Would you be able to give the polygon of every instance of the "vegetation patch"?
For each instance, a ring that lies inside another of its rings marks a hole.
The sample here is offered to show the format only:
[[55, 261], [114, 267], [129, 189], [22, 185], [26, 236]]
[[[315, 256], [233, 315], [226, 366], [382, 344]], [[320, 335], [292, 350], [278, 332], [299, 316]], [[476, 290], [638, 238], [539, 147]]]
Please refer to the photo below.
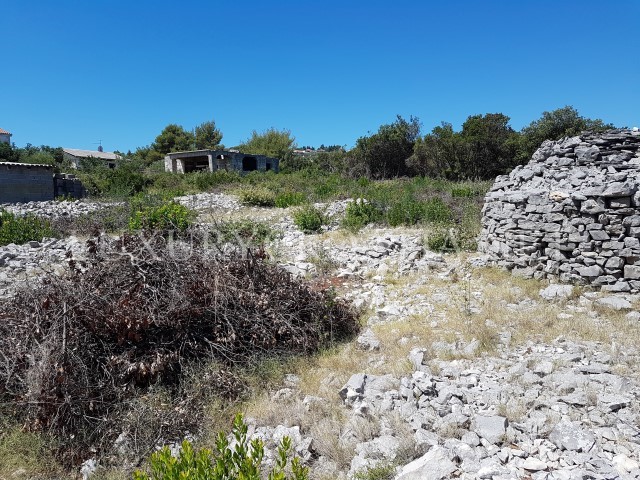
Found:
[[378, 207], [368, 200], [364, 198], [358, 198], [355, 200], [348, 203], [342, 225], [349, 230], [356, 232], [366, 225], [377, 221], [382, 218], [382, 212]]
[[250, 189], [244, 189], [239, 192], [240, 201], [243, 205], [263, 207], [274, 207], [276, 204], [276, 195], [271, 191], [266, 188], [252, 188]]
[[[275, 355], [309, 354], [353, 335], [359, 330], [355, 312], [328, 292], [315, 290], [279, 267], [265, 262], [260, 254], [222, 256], [200, 244], [183, 245], [160, 236], [146, 237], [127, 235], [116, 241], [103, 238], [89, 241], [89, 250], [94, 253], [81, 270], [71, 258], [68, 276], [44, 278], [44, 283], [25, 285], [13, 300], [0, 305], [0, 350], [4, 353], [0, 370], [0, 403], [10, 405], [16, 421], [33, 431], [54, 434], [59, 442], [59, 459], [71, 466], [97, 452], [107, 453], [122, 431], [135, 438], [138, 451], [153, 447], [158, 438], [177, 439], [187, 431], [196, 432], [202, 424], [203, 394], [189, 395], [183, 375], [207, 361], [220, 367], [208, 373], [206, 384], [218, 395], [231, 399], [243, 393], [232, 369]], [[143, 446], [145, 437], [151, 444]]]
[[18, 216], [10, 212], [0, 209], [0, 246], [8, 245], [12, 243], [20, 245], [30, 241], [40, 241], [46, 237], [54, 237], [55, 233], [49, 222], [31, 214], [23, 216]]
[[139, 230], [149, 230], [174, 231], [183, 232], [193, 223], [194, 213], [186, 207], [176, 202], [170, 201], [157, 206], [152, 206], [133, 212], [129, 222], [129, 228], [134, 231]]
[[[241, 415], [236, 415], [231, 433], [236, 443], [232, 446], [224, 433], [220, 432], [217, 438], [215, 452], [205, 449], [195, 451], [191, 443], [185, 440], [178, 455], [174, 457], [169, 448], [165, 447], [150, 457], [150, 472], [136, 471], [133, 476], [134, 480], [204, 480], [227, 479], [260, 480], [264, 478], [271, 480], [308, 480], [308, 468], [302, 466], [299, 458], [292, 456], [292, 445], [289, 437], [284, 437], [278, 446], [275, 464], [270, 470], [262, 465], [264, 457], [264, 443], [259, 439], [255, 439], [250, 442], [247, 437], [248, 428]], [[291, 475], [286, 473], [290, 465]]]
[[307, 205], [298, 209], [293, 212], [293, 216], [294, 224], [302, 231], [308, 234], [318, 232], [327, 222], [326, 216], [324, 214], [321, 210], [311, 205]]

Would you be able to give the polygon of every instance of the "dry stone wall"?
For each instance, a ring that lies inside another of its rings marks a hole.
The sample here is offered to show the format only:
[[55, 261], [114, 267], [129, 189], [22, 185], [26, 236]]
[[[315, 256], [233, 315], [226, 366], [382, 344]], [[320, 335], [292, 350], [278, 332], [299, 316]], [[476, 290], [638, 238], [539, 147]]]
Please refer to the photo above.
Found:
[[485, 199], [479, 248], [494, 262], [524, 276], [537, 278], [556, 277], [563, 282], [594, 285], [613, 292], [640, 292], [640, 132], [624, 129], [598, 134], [586, 132], [581, 135], [556, 141], [545, 141], [535, 153], [527, 165], [517, 167], [508, 175], [498, 177]]

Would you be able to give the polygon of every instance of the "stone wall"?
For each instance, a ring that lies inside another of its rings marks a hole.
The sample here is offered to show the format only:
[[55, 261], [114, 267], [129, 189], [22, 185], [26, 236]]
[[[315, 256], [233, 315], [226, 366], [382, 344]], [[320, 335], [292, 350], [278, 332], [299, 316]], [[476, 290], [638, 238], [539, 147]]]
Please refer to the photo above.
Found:
[[508, 175], [498, 177], [485, 199], [479, 250], [487, 253], [492, 261], [521, 275], [534, 278], [557, 277], [563, 282], [594, 285], [608, 291], [623, 292], [640, 292], [640, 132], [628, 130], [612, 130], [602, 134], [588, 133], [554, 142], [545, 140], [526, 166], [519, 166]]
[[54, 194], [56, 198], [61, 196], [79, 199], [83, 198], [87, 196], [86, 190], [79, 179], [75, 175], [71, 174], [58, 173], [54, 175], [53, 179], [54, 185]]
[[0, 162], [0, 203], [11, 203], [52, 200], [54, 198], [53, 167], [46, 165], [37, 165]]

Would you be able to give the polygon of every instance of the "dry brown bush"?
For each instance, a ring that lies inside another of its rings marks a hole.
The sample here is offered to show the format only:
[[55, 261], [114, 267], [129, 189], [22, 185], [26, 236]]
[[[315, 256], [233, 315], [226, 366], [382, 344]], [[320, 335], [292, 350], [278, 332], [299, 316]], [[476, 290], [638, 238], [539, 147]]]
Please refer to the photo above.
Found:
[[166, 237], [125, 235], [115, 242], [103, 238], [88, 241], [92, 255], [86, 265], [69, 258], [69, 274], [61, 278], [51, 276], [36, 285], [22, 288], [13, 300], [0, 305], [0, 402], [12, 405], [14, 415], [31, 430], [53, 432], [61, 441], [60, 455], [68, 466], [84, 459], [91, 452], [107, 452], [123, 429], [134, 428], [127, 419], [140, 416], [140, 405], [153, 410], [146, 400], [158, 388], [166, 389], [170, 399], [150, 414], [156, 425], [143, 435], [151, 442], [178, 436], [183, 431], [196, 431], [204, 402], [211, 392], [196, 393], [182, 382], [184, 374], [207, 359], [221, 367], [202, 380], [213, 393], [233, 398], [241, 392], [242, 386], [232, 372], [234, 368], [274, 354], [307, 354], [357, 333], [357, 318], [347, 305], [334, 299], [330, 293], [316, 290], [265, 260], [260, 253], [221, 255], [200, 245], [168, 244]]

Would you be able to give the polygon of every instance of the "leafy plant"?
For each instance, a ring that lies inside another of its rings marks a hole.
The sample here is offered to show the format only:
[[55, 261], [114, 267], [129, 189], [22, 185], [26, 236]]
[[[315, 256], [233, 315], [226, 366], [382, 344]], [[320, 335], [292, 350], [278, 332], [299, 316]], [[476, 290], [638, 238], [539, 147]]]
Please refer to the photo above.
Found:
[[450, 221], [452, 217], [452, 213], [449, 207], [444, 202], [441, 198], [434, 198], [424, 203], [424, 218], [427, 222], [438, 223], [445, 223]]
[[319, 231], [324, 224], [326, 224], [326, 218], [323, 212], [317, 208], [311, 205], [307, 205], [298, 209], [293, 212], [293, 216], [294, 224], [302, 231], [307, 234]]
[[396, 467], [395, 463], [389, 463], [366, 468], [366, 469], [356, 472], [354, 476], [354, 480], [390, 480], [395, 477]]
[[286, 191], [277, 195], [275, 199], [275, 206], [279, 208], [286, 208], [290, 206], [297, 206], [303, 204], [306, 200], [306, 196], [300, 192]]
[[0, 246], [12, 243], [20, 245], [30, 241], [39, 241], [46, 237], [54, 237], [55, 233], [49, 222], [31, 214], [23, 216], [17, 216], [10, 212], [0, 209]]
[[276, 198], [275, 194], [271, 191], [265, 188], [257, 188], [245, 189], [240, 191], [239, 196], [242, 204], [252, 206], [271, 207], [275, 206]]
[[387, 222], [392, 226], [407, 225], [414, 225], [423, 219], [425, 212], [425, 206], [414, 198], [412, 197], [403, 197], [400, 201], [393, 203], [386, 213]]
[[362, 198], [357, 199], [348, 203], [343, 222], [343, 226], [352, 231], [357, 231], [367, 224], [372, 223], [380, 219], [383, 213], [372, 203], [366, 199]]
[[148, 207], [133, 213], [129, 222], [129, 228], [132, 230], [173, 230], [184, 231], [192, 224], [194, 213], [183, 205], [176, 202], [171, 201], [158, 206]]
[[[236, 445], [231, 445], [224, 433], [220, 432], [217, 438], [215, 454], [206, 448], [196, 452], [186, 439], [182, 444], [182, 449], [176, 458], [172, 456], [169, 448], [165, 447], [150, 457], [150, 474], [140, 471], [134, 473], [134, 480], [249, 480], [262, 480], [262, 461], [264, 457], [264, 443], [259, 439], [248, 441], [247, 434], [248, 428], [240, 413], [234, 419], [232, 433]], [[274, 466], [268, 473], [268, 480], [308, 480], [308, 468], [301, 465], [300, 458], [294, 457], [291, 462], [291, 476], [285, 473], [292, 450], [291, 439], [284, 437], [278, 447], [277, 458]]]
[[235, 221], [225, 221], [214, 224], [215, 231], [218, 235], [218, 241], [225, 243], [241, 243], [244, 245], [263, 245], [267, 242], [276, 238], [277, 232], [265, 223], [248, 220], [239, 220]]

